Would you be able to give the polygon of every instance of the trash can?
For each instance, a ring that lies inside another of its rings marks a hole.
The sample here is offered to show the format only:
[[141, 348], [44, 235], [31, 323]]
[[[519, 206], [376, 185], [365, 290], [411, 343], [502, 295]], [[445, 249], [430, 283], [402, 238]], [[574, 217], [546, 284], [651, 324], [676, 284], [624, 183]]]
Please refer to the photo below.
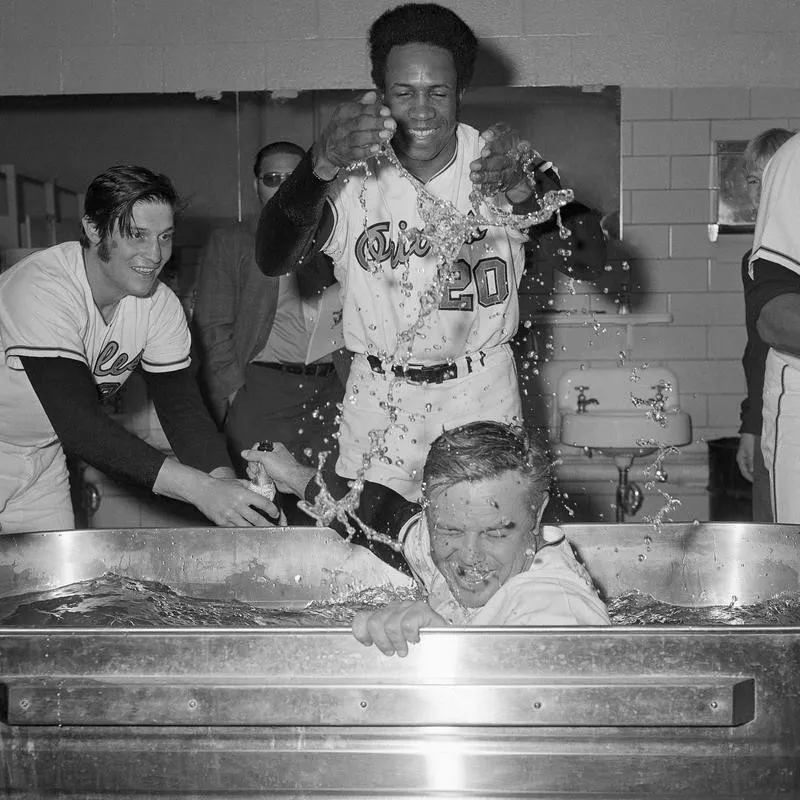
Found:
[[739, 437], [725, 437], [708, 441], [709, 459], [709, 499], [710, 521], [752, 522], [752, 484], [743, 477], [736, 462], [736, 455], [739, 444]]

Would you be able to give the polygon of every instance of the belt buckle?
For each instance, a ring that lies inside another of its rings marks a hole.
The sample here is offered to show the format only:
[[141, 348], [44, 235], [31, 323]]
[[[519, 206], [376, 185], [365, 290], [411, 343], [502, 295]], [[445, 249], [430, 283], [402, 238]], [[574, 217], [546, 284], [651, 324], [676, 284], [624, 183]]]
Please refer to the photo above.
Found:
[[414, 371], [418, 373], [417, 378], [407, 374], [407, 379], [415, 383], [440, 384], [449, 379], [456, 378], [458, 373], [456, 365], [445, 365], [426, 367], [422, 366], [409, 369], [408, 372]]
[[[458, 377], [458, 368], [454, 363], [433, 366], [415, 365], [403, 367], [398, 365], [392, 366], [391, 371], [395, 376], [416, 384], [440, 384], [446, 380]], [[368, 356], [368, 362], [372, 371], [378, 374], [385, 374], [382, 365], [376, 357]]]
[[442, 365], [437, 368], [437, 374], [435, 379], [429, 382], [439, 384], [440, 384], [447, 380], [449, 380], [457, 377], [458, 373], [456, 365]]
[[424, 367], [413, 367], [403, 370], [401, 367], [398, 375], [412, 383], [419, 384], [429, 383], [424, 376]]

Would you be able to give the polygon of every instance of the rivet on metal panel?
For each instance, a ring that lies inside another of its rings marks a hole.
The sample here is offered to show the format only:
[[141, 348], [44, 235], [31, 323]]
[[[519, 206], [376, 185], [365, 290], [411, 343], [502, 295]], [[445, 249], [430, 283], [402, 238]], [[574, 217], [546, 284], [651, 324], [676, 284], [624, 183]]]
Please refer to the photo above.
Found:
[[709, 705], [712, 710], [716, 710], [718, 707], [718, 702], [714, 700], [712, 700], [709, 704]]
[[28, 698], [24, 697], [19, 700], [19, 707], [24, 711], [28, 710], [31, 704]]
[[190, 698], [187, 703], [188, 708], [193, 711], [197, 709], [198, 705], [198, 701], [194, 698]]
[[542, 705], [542, 703], [538, 701], [534, 701], [532, 705], [533, 709], [537, 710], [541, 709]]
[[367, 708], [368, 704], [367, 701], [363, 700], [360, 703], [361, 708]]

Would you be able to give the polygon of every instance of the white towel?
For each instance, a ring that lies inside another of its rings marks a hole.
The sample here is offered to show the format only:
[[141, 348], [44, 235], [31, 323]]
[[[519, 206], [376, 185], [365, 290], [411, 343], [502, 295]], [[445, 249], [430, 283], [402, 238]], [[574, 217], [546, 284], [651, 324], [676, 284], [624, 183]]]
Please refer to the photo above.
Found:
[[749, 262], [749, 271], [752, 279], [754, 260], [761, 258], [778, 264], [800, 275], [800, 134], [796, 134], [780, 147], [768, 162], [763, 173], [761, 198], [756, 222], [752, 253]]

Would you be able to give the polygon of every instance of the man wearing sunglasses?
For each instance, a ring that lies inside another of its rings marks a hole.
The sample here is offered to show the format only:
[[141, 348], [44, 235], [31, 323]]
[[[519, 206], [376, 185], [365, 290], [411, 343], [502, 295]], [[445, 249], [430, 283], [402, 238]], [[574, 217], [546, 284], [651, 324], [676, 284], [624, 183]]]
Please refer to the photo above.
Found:
[[[321, 291], [333, 282], [332, 267], [326, 256], [318, 258], [298, 272], [278, 277], [263, 276], [254, 259], [257, 217], [214, 231], [202, 253], [197, 284], [194, 322], [201, 353], [203, 383], [211, 407], [219, 423], [224, 426], [233, 459], [240, 464], [239, 453], [260, 439], [280, 439], [301, 462], [315, 464], [319, 450], [335, 451], [334, 421], [345, 390], [329, 354], [308, 365], [305, 361]], [[305, 151], [293, 142], [277, 141], [260, 148], [253, 162], [254, 188], [261, 207], [265, 204], [299, 163]], [[285, 508], [289, 522], [294, 521], [292, 508]]]

